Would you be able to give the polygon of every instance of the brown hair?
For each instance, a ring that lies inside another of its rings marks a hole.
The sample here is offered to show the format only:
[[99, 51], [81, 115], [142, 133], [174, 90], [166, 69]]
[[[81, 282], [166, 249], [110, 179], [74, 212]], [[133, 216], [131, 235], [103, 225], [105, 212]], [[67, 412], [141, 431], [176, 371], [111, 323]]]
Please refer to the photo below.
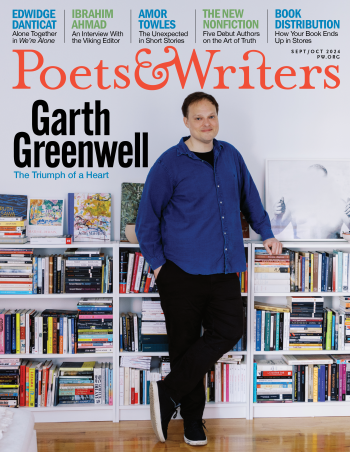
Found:
[[204, 99], [207, 100], [215, 106], [217, 114], [219, 110], [219, 106], [216, 100], [212, 95], [202, 92], [194, 92], [186, 97], [181, 108], [184, 117], [187, 117], [188, 113], [188, 109], [191, 104], [195, 103]]

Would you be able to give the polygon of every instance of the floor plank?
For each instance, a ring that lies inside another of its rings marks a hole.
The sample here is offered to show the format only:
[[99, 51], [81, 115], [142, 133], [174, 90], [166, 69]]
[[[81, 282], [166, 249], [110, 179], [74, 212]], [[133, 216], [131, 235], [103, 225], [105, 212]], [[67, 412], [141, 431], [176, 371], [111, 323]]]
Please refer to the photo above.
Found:
[[[228, 451], [247, 452], [297, 452], [350, 451], [350, 418], [338, 417], [329, 418], [307, 418], [257, 419], [250, 421], [239, 419], [219, 419], [206, 421], [208, 444], [204, 449], [209, 452], [224, 452]], [[150, 421], [125, 421], [115, 424], [108, 422], [56, 423], [39, 423], [35, 425], [38, 442], [38, 452], [103, 452], [116, 451], [120, 452], [177, 451], [183, 452], [196, 449], [184, 443], [183, 438], [183, 421], [172, 420], [169, 429], [168, 439], [165, 444], [157, 442]]]

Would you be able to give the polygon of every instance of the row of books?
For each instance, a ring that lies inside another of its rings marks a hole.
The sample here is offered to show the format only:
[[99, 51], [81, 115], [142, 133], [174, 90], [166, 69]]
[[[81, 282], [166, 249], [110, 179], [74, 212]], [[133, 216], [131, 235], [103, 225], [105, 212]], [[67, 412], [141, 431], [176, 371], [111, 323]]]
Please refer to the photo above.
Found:
[[11, 407], [48, 407], [63, 404], [91, 403], [113, 405], [113, 365], [109, 363], [83, 362], [65, 362], [60, 365], [54, 364], [52, 360], [40, 362], [15, 358], [0, 359], [0, 406]]
[[135, 313], [129, 312], [120, 314], [120, 351], [141, 351], [146, 352], [161, 351], [168, 351], [168, 341], [164, 314], [161, 306], [161, 302], [159, 298], [142, 298], [142, 307], [141, 318]]
[[278, 255], [269, 255], [265, 250], [255, 249], [254, 280], [255, 293], [315, 292], [347, 292], [350, 287], [350, 254], [339, 250], [334, 250], [331, 253], [322, 251], [309, 252], [305, 252], [283, 249], [282, 253]]
[[120, 253], [119, 287], [119, 293], [143, 293], [156, 292], [158, 291], [153, 270], [140, 252], [122, 251]]
[[264, 403], [319, 402], [336, 401], [350, 401], [350, 355], [333, 355], [325, 356], [301, 355], [295, 356], [290, 355], [281, 357], [283, 359], [265, 360], [258, 360], [254, 362], [254, 373], [253, 402]]
[[78, 316], [78, 353], [113, 353], [113, 298], [98, 298], [92, 299], [88, 299], [83, 299], [77, 304]]
[[64, 354], [113, 352], [113, 321], [112, 298], [102, 298], [88, 299], [82, 298], [77, 305], [77, 310], [55, 310], [49, 309], [42, 311], [31, 309], [8, 310], [4, 309], [0, 310], [0, 354]]
[[350, 297], [340, 297], [340, 305], [338, 309], [332, 309], [324, 306], [324, 299], [320, 297], [287, 297], [287, 306], [271, 305], [267, 303], [255, 302], [255, 326], [255, 351], [301, 350], [315, 351], [320, 350], [345, 350], [350, 349]]
[[119, 403], [121, 406], [132, 405], [145, 405], [150, 403], [149, 390], [151, 381], [159, 381], [169, 372], [165, 370], [164, 364], [166, 366], [168, 361], [168, 357], [162, 357], [158, 366], [151, 369], [151, 357], [140, 356], [136, 357], [129, 357], [123, 356], [120, 361], [119, 382]]
[[113, 287], [113, 258], [105, 255], [98, 250], [79, 250], [67, 249], [64, 255], [38, 256], [33, 256], [33, 270], [34, 278], [33, 293], [44, 294], [67, 293], [112, 293]]
[[246, 364], [241, 363], [242, 355], [231, 355], [230, 353], [226, 353], [207, 373], [205, 378], [206, 400], [208, 402], [246, 402], [246, 395], [247, 375]]
[[113, 257], [106, 256], [98, 250], [87, 250], [67, 249], [64, 255], [38, 256], [33, 256], [33, 249], [0, 249], [0, 294], [45, 294], [68, 293], [112, 293], [113, 287]]

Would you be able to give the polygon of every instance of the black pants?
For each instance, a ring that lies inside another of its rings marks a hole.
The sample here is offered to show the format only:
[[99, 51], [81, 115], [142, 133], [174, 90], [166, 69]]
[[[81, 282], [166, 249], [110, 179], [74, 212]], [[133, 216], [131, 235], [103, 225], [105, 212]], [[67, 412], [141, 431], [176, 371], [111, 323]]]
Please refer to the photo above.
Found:
[[[215, 362], [225, 353], [231, 350], [241, 337], [243, 332], [243, 310], [239, 280], [237, 273], [205, 275], [194, 275], [187, 273], [168, 259], [158, 274], [157, 281], [162, 307], [165, 316], [169, 345], [169, 352], [171, 371], [164, 381], [164, 386], [166, 390], [176, 403], [181, 403], [180, 414], [186, 420], [201, 419], [204, 411], [205, 403], [205, 394], [203, 378]], [[201, 324], [205, 330], [201, 337]]]

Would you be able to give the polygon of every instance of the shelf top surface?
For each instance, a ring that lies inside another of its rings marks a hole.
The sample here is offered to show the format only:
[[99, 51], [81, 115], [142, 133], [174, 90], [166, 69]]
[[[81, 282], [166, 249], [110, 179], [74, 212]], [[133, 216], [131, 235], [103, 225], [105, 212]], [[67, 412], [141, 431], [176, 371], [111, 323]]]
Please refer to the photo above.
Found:
[[71, 244], [61, 244], [57, 245], [51, 244], [32, 244], [29, 242], [24, 244], [20, 244], [0, 243], [0, 249], [24, 249], [47, 248], [89, 248], [93, 249], [96, 248], [103, 248], [114, 247], [117, 243], [115, 240], [110, 242], [105, 242], [101, 243], [91, 242], [92, 243], [84, 242], [75, 242]]
[[350, 296], [350, 292], [298, 292], [276, 293], [268, 293], [270, 292], [262, 293], [256, 292], [255, 291], [254, 296], [261, 296], [268, 297], [266, 296], [283, 297], [291, 296], [294, 297], [317, 297], [336, 296]]
[[108, 298], [108, 297], [112, 298], [114, 294], [96, 293], [92, 293], [86, 294], [82, 293], [76, 294], [70, 294], [64, 293], [62, 294], [28, 294], [24, 295], [18, 294], [0, 294], [0, 299], [8, 299], [6, 298], [15, 299], [32, 299], [34, 298], [44, 300], [42, 299], [46, 299], [75, 298], [73, 299], [80, 298]]

